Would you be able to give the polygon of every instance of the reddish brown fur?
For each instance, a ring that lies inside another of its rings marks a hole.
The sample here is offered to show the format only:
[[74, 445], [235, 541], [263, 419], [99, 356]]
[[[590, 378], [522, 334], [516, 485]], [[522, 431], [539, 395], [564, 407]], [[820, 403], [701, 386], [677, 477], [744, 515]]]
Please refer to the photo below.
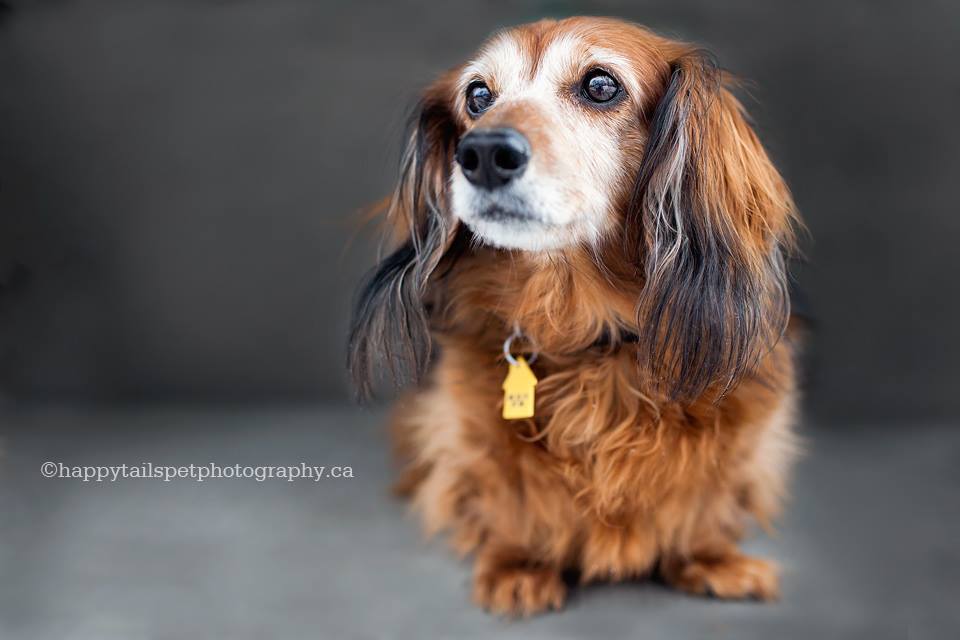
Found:
[[[698, 398], [673, 402], [657, 385], [636, 346], [616, 343], [621, 331], [637, 332], [637, 305], [647, 283], [618, 237], [591, 251], [578, 247], [544, 256], [475, 246], [454, 264], [441, 264], [425, 295], [434, 306], [433, 331], [441, 353], [427, 384], [400, 400], [392, 425], [404, 469], [398, 487], [413, 500], [428, 534], [446, 532], [457, 552], [475, 555], [475, 602], [496, 612], [523, 615], [561, 606], [566, 594], [561, 571], [577, 569], [583, 581], [636, 578], [658, 570], [667, 582], [687, 591], [729, 598], [776, 598], [779, 589], [774, 565], [741, 555], [736, 545], [750, 516], [766, 526], [777, 513], [793, 448], [790, 424], [795, 392], [790, 344], [774, 337], [755, 367], [725, 396], [716, 384]], [[794, 213], [788, 191], [747, 124], [735, 99], [725, 91], [693, 125], [701, 141], [699, 199], [747, 269], [759, 269], [774, 243], [789, 244]], [[576, 19], [520, 27], [519, 39], [535, 59], [556, 35], [573, 32], [629, 58], [646, 90], [637, 111], [643, 116], [625, 130], [626, 174], [635, 175], [641, 164], [648, 118], [669, 78], [670, 66], [691, 50], [635, 27], [610, 20]], [[512, 423], [501, 419], [501, 383], [506, 372], [500, 345], [516, 321], [539, 352], [536, 418]], [[450, 74], [430, 89], [428, 100], [454, 104], [456, 74]], [[524, 114], [504, 109], [496, 118], [522, 128]], [[610, 348], [590, 347], [605, 333], [614, 336]], [[625, 204], [631, 184], [610, 185]], [[406, 215], [401, 197], [392, 210], [402, 220]], [[454, 109], [461, 133], [471, 125]]]

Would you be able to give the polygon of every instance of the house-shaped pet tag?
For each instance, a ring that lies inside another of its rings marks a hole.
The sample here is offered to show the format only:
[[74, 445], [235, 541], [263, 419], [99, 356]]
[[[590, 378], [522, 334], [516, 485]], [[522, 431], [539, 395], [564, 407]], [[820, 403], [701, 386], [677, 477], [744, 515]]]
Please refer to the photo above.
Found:
[[535, 388], [538, 382], [524, 357], [518, 356], [509, 363], [509, 371], [502, 385], [504, 391], [503, 406], [503, 418], [509, 420], [530, 418], [534, 417], [535, 403]]

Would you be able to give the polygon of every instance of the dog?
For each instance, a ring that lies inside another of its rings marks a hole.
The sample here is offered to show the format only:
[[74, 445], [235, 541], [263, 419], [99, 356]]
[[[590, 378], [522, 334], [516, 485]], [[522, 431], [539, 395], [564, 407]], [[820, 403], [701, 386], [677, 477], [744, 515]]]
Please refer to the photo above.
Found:
[[800, 223], [792, 198], [731, 91], [733, 82], [706, 51], [612, 18], [573, 18], [537, 22], [496, 33], [469, 62], [446, 73], [426, 90], [416, 111], [398, 186], [386, 209], [393, 250], [375, 266], [358, 293], [349, 345], [349, 367], [361, 395], [368, 395], [381, 373], [409, 386], [392, 415], [392, 435], [402, 468], [397, 489], [411, 500], [428, 534], [445, 533], [456, 552], [473, 558], [473, 600], [495, 614], [524, 616], [563, 606], [569, 586], [653, 576], [682, 591], [728, 599], [774, 600], [780, 591], [776, 564], [741, 553], [737, 544], [752, 521], [768, 528], [779, 510], [797, 447], [793, 430], [797, 394], [786, 260], [792, 253]]

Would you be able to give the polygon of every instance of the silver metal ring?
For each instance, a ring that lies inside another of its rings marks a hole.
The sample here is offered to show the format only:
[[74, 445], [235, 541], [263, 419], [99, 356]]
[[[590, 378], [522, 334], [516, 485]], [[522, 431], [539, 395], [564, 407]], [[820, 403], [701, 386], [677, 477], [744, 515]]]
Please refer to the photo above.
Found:
[[[503, 354], [508, 363], [515, 367], [519, 364], [515, 357], [511, 353], [511, 349], [514, 339], [523, 337], [523, 334], [520, 329], [518, 323], [515, 323], [513, 331], [505, 340], [503, 344]], [[536, 360], [538, 356], [538, 352], [534, 351], [526, 361], [529, 364], [533, 364]]]

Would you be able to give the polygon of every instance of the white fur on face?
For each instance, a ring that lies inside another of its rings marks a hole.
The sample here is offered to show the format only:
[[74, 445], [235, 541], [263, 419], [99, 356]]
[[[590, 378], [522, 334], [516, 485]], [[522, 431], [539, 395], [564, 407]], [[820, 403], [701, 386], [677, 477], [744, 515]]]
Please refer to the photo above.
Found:
[[[497, 101], [476, 125], [483, 128], [485, 116], [513, 104], [516, 112], [532, 116], [496, 126], [511, 126], [531, 140], [531, 158], [523, 176], [494, 191], [474, 187], [455, 165], [451, 181], [453, 213], [485, 242], [498, 247], [545, 251], [578, 244], [594, 245], [613, 226], [612, 197], [625, 178], [616, 120], [586, 111], [590, 108], [577, 103], [570, 88], [579, 87], [583, 74], [599, 66], [610, 71], [629, 93], [637, 90], [629, 76], [627, 61], [613, 52], [588, 46], [574, 35], [562, 36], [548, 45], [533, 75], [532, 61], [509, 33], [495, 38], [465, 70], [460, 80], [461, 96], [471, 81], [481, 79], [495, 91]], [[496, 218], [482, 215], [493, 209], [515, 214]]]

